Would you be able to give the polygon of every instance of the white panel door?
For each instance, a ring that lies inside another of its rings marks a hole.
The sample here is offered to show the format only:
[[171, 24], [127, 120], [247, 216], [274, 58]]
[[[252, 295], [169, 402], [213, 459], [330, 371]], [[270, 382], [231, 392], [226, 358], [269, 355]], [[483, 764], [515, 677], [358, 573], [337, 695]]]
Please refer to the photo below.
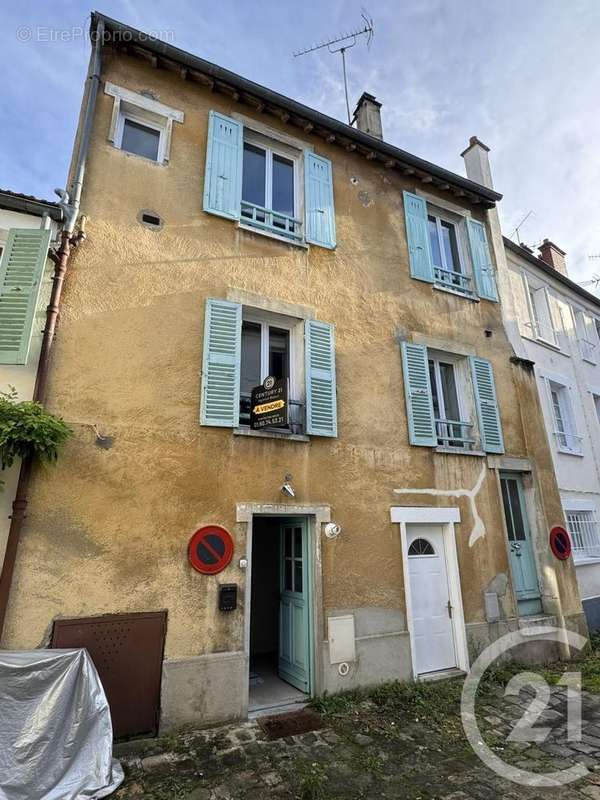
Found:
[[456, 667], [457, 663], [449, 591], [446, 559], [444, 549], [443, 534], [441, 525], [418, 524], [412, 525], [408, 524], [407, 531], [408, 567], [410, 584], [413, 636], [411, 644], [415, 652], [417, 675]]

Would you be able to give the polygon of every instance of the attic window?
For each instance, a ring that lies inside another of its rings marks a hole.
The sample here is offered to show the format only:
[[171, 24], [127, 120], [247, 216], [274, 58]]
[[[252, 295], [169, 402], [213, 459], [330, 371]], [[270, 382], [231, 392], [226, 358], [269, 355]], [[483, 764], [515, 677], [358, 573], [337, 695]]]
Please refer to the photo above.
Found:
[[159, 230], [164, 226], [164, 222], [161, 216], [155, 212], [151, 210], [142, 209], [137, 216], [137, 220], [143, 225], [153, 230]]
[[105, 94], [114, 97], [114, 103], [108, 139], [117, 148], [132, 154], [160, 164], [165, 164], [169, 162], [173, 122], [183, 123], [185, 117], [182, 112], [165, 105], [145, 94], [141, 94], [107, 82], [105, 86]]

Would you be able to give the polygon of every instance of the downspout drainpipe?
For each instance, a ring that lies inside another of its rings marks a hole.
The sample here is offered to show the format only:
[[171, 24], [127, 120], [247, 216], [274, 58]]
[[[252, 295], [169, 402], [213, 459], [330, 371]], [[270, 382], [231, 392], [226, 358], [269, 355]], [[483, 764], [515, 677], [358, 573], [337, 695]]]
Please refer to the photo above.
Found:
[[[55, 190], [62, 200], [61, 206], [65, 220], [58, 252], [49, 254], [55, 263], [50, 300], [46, 312], [46, 323], [44, 329], [33, 397], [33, 401], [45, 403], [50, 355], [59, 314], [63, 285], [72, 246], [77, 246], [85, 237], [83, 231], [73, 237], [73, 232], [78, 218], [87, 154], [101, 74], [101, 52], [104, 36], [104, 24], [101, 20], [96, 28], [93, 54], [88, 75], [89, 87], [84, 119], [72, 186], [72, 204], [65, 190]], [[2, 636], [21, 532], [26, 513], [32, 469], [32, 458], [27, 458], [22, 461], [15, 497], [13, 502], [11, 520], [0, 578], [0, 642]]]

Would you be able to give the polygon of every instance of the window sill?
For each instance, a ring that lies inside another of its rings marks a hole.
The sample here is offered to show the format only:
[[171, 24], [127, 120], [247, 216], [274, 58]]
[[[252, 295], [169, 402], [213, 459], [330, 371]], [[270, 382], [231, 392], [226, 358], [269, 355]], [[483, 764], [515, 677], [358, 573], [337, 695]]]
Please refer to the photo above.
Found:
[[577, 457], [582, 458], [584, 457], [584, 453], [571, 450], [565, 448], [557, 447], [557, 451], [558, 453]]
[[466, 448], [456, 448], [445, 446], [439, 445], [435, 447], [435, 452], [438, 453], [459, 455], [481, 457], [485, 457], [486, 455], [485, 451], [475, 450], [470, 450]]
[[476, 303], [480, 303], [480, 298], [475, 295], [471, 294], [467, 294], [438, 283], [433, 283], [433, 289], [446, 293], [451, 294]]
[[582, 361], [583, 361], [591, 365], [595, 366], [597, 365], [597, 361], [582, 356]]
[[573, 552], [573, 561], [575, 566], [592, 565], [596, 564], [600, 564], [600, 557], [595, 557], [583, 556], [579, 557]]
[[542, 346], [554, 352], [567, 356], [570, 354], [560, 348], [560, 346], [550, 342], [542, 338], [537, 338], [525, 334], [521, 334], [523, 338], [524, 338], [531, 342]]
[[309, 246], [306, 242], [298, 240], [294, 240], [284, 236], [246, 224], [238, 221], [237, 228], [255, 234], [279, 241], [292, 246], [298, 247], [302, 249], [308, 250]]
[[159, 161], [131, 152], [113, 144], [113, 149], [123, 153], [126, 157], [131, 158], [138, 160], [161, 167], [168, 165], [168, 159], [164, 159]]
[[310, 442], [310, 438], [308, 435], [287, 433], [272, 431], [268, 431], [264, 430], [260, 431], [245, 427], [238, 427], [233, 429], [233, 435], [263, 438], [270, 438], [301, 442]]

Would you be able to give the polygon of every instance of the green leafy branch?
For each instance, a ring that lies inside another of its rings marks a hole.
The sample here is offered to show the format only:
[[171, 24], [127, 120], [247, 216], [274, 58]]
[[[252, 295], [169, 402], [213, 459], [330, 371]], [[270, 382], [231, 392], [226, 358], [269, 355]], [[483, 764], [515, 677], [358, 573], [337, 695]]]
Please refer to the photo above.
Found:
[[46, 462], [56, 462], [60, 448], [73, 433], [63, 420], [47, 411], [40, 403], [32, 401], [19, 401], [15, 387], [10, 387], [8, 392], [0, 392], [0, 470], [12, 466], [16, 458], [37, 458]]

